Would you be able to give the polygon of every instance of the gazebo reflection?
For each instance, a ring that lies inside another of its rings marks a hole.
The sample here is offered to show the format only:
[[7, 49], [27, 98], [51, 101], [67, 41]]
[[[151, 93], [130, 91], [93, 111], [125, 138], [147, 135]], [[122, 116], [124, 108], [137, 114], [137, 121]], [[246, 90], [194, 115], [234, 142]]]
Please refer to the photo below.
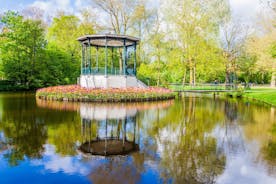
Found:
[[139, 150], [139, 146], [136, 142], [136, 118], [137, 110], [135, 106], [131, 108], [127, 108], [124, 106], [118, 106], [115, 108], [112, 106], [92, 106], [89, 104], [81, 104], [80, 108], [80, 112], [82, 127], [82, 143], [79, 149], [85, 153], [90, 153], [93, 155], [101, 155], [105, 156], [114, 155], [122, 155], [127, 154], [131, 152]]
[[37, 99], [37, 105], [43, 108], [47, 108], [64, 111], [74, 111], [79, 113], [81, 125], [79, 130], [80, 140], [79, 138], [78, 149], [84, 156], [95, 155], [109, 156], [110, 155], [125, 155], [139, 150], [139, 142], [140, 138], [139, 125], [139, 113], [149, 109], [161, 109], [166, 108], [172, 105], [174, 101], [171, 100], [155, 102], [125, 103], [100, 103], [84, 103], [68, 102], [48, 101]]
[[[79, 149], [84, 153], [90, 153], [93, 155], [101, 155], [105, 156], [114, 155], [124, 155], [129, 153], [135, 151], [139, 150], [139, 146], [136, 142], [136, 116], [132, 117], [126, 117], [122, 119], [115, 119], [95, 120], [84, 118], [82, 118], [82, 143]], [[92, 133], [95, 126], [96, 128], [96, 135]]]

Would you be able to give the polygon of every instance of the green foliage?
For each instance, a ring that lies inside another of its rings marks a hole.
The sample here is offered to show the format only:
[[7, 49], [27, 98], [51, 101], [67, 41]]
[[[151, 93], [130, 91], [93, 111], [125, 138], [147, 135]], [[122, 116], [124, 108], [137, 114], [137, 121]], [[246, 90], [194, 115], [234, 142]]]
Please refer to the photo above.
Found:
[[35, 85], [41, 81], [37, 81], [36, 76], [39, 71], [39, 66], [43, 57], [45, 48], [46, 42], [44, 38], [44, 31], [42, 27], [42, 23], [39, 21], [25, 19], [17, 13], [9, 11], [2, 17], [1, 22], [5, 25], [0, 35], [1, 41], [0, 39], [1, 58], [3, 70], [7, 79], [15, 82], [19, 85], [25, 86], [27, 89], [35, 87]]
[[65, 51], [70, 53], [73, 57], [79, 57], [79, 44], [76, 40], [78, 37], [83, 35], [79, 29], [79, 24], [80, 20], [75, 16], [71, 15], [62, 15], [59, 17], [55, 17], [52, 24], [48, 29], [47, 39], [49, 42], [53, 42], [54, 44], [58, 46]]
[[[79, 44], [75, 39], [81, 35], [93, 33], [93, 26], [87, 21], [80, 22], [78, 18], [74, 16], [61, 16], [58, 18], [54, 18], [54, 21], [52, 25], [48, 30], [48, 41], [46, 41], [45, 28], [39, 20], [26, 19], [17, 13], [10, 11], [5, 13], [1, 20], [3, 27], [0, 37], [0, 56], [2, 77], [10, 81], [16, 89], [32, 89], [46, 86], [75, 83], [80, 73], [80, 51]], [[10, 90], [10, 86], [5, 86], [0, 90]]]
[[275, 58], [276, 58], [276, 44], [275, 42], [272, 46], [271, 51], [272, 57]]
[[253, 74], [255, 66], [256, 61], [256, 57], [254, 57], [245, 55], [240, 57], [239, 57], [237, 61], [238, 71], [238, 75], [239, 73], [240, 79], [241, 79], [247, 83], [251, 82], [249, 81], [253, 82]]
[[76, 83], [76, 80], [80, 73], [80, 62], [76, 60], [68, 53], [62, 50], [57, 46], [53, 44], [49, 44], [47, 47], [46, 54], [46, 61], [42, 67], [43, 68], [47, 68], [47, 70], [43, 70], [41, 76], [45, 82], [43, 86], [49, 86], [63, 84], [69, 84]]

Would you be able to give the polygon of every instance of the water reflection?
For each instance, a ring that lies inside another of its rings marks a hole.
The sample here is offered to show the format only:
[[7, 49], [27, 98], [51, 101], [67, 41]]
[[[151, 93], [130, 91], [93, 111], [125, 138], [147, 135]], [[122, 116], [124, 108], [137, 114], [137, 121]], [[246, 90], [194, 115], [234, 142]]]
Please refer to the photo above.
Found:
[[80, 110], [81, 119], [82, 125], [82, 143], [80, 147], [80, 150], [85, 153], [90, 153], [94, 155], [102, 155], [106, 156], [111, 155], [122, 155], [127, 154], [131, 152], [139, 150], [139, 146], [136, 142], [136, 128], [137, 130], [136, 122], [136, 118], [137, 108], [133, 107], [128, 109], [122, 106], [118, 108], [107, 107], [99, 106], [92, 106], [89, 104], [82, 104]]
[[[215, 183], [217, 176], [223, 172], [225, 164], [225, 155], [217, 149], [217, 142], [215, 138], [209, 135], [208, 135], [220, 119], [221, 118], [220, 114], [213, 110], [213, 104], [209, 104], [210, 109], [202, 109], [202, 105], [207, 101], [197, 99], [200, 101], [196, 106], [196, 98], [189, 98], [183, 102], [178, 102], [179, 104], [170, 108], [167, 115], [162, 118], [158, 113], [157, 118], [153, 125], [155, 131], [151, 133], [156, 139], [159, 146], [159, 151], [161, 155], [160, 167], [167, 168], [161, 173], [167, 182], [172, 176], [174, 183]], [[170, 126], [166, 126], [168, 122], [170, 122]]]
[[[76, 110], [79, 112], [81, 120], [81, 144], [78, 149], [84, 153], [90, 153], [94, 155], [102, 155], [106, 156], [111, 155], [122, 155], [127, 154], [131, 152], [139, 150], [139, 146], [136, 142], [136, 140], [139, 140], [139, 131], [136, 136], [137, 128], [138, 127], [136, 120], [137, 113], [144, 110], [164, 108], [168, 107], [173, 104], [173, 100], [149, 103], [132, 103], [110, 104], [84, 103], [63, 102], [51, 101], [46, 101], [37, 99], [37, 104], [39, 107], [62, 110]], [[135, 137], [138, 136], [138, 139]]]
[[[0, 95], [1, 118], [0, 125], [0, 183], [49, 183], [59, 181], [69, 183], [276, 183], [275, 135], [276, 130], [275, 109], [268, 107], [255, 105], [238, 101], [190, 97], [179, 100], [150, 103], [102, 104], [58, 102], [35, 100], [34, 95], [23, 95]], [[113, 152], [120, 150], [115, 154], [120, 154], [127, 149], [127, 142], [136, 147], [135, 151], [122, 156], [98, 156], [94, 151], [99, 147], [101, 155], [109, 155]], [[81, 145], [85, 145], [86, 154], [77, 150]], [[100, 146], [91, 148], [93, 141], [100, 141]], [[120, 143], [111, 142], [116, 140]], [[33, 177], [33, 181], [28, 180]]]

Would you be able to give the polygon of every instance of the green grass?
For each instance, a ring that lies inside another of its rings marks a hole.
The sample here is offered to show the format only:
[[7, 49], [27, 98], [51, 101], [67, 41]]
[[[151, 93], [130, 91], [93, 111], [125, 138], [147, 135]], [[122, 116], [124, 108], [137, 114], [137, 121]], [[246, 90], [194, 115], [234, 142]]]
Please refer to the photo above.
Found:
[[257, 100], [270, 104], [274, 106], [276, 106], [276, 88], [253, 88], [249, 90], [246, 90], [243, 96], [248, 98]]

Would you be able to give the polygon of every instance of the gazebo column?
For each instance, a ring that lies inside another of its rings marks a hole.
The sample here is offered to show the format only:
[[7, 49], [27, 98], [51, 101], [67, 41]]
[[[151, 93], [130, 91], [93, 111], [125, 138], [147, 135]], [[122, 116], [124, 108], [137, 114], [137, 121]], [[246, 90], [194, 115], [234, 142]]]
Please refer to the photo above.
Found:
[[81, 120], [81, 135], [82, 135], [81, 139], [81, 143], [84, 143], [84, 139], [83, 141], [84, 135], [84, 121], [82, 117]]
[[112, 46], [112, 50], [111, 61], [111, 72], [113, 75], [114, 64], [114, 60], [113, 62], [114, 58], [114, 48]]
[[127, 54], [126, 41], [124, 38], [123, 42], [123, 46], [124, 50], [123, 55], [123, 73], [126, 77], [126, 63], [127, 55], [126, 57]]
[[136, 58], [137, 60], [136, 55], [136, 43], [135, 41], [134, 48], [134, 74], [136, 77]]
[[127, 140], [126, 133], [126, 127], [128, 120], [127, 122], [127, 117], [125, 117], [124, 131], [124, 136], [125, 138], [123, 139]]
[[97, 74], [99, 70], [99, 64], [98, 57], [98, 53], [99, 47], [97, 45], [96, 50], [96, 70]]
[[104, 152], [106, 156], [107, 153], [107, 119], [105, 119], [105, 151]]
[[135, 146], [136, 136], [136, 116], [132, 119], [134, 119], [134, 124], [133, 122], [134, 126], [133, 124], [134, 127], [134, 130], [133, 143]]
[[122, 139], [123, 143], [123, 147], [122, 145], [124, 151], [125, 148], [125, 140], [126, 142], [125, 137], [126, 139], [125, 133], [126, 135], [126, 128], [125, 130], [126, 126], [125, 127], [126, 123], [126, 118], [125, 118], [121, 121], [123, 121], [122, 127], [123, 131], [122, 133], [122, 137], [123, 141]]
[[88, 44], [89, 48], [88, 46], [88, 53], [89, 51], [88, 56], [88, 74], [91, 74], [91, 46], [90, 39], [88, 40]]
[[88, 56], [88, 45], [85, 45], [85, 60], [83, 65], [84, 69], [83, 70], [83, 74], [85, 75], [88, 73], [86, 72], [87, 70]]
[[89, 152], [91, 152], [91, 142], [92, 138], [91, 133], [92, 132], [91, 129], [91, 121], [90, 119], [88, 123], [89, 125]]
[[81, 68], [81, 76], [83, 73], [83, 67], [85, 60], [85, 52], [84, 48], [85, 50], [85, 45], [83, 44], [81, 44], [82, 48], [82, 55]]
[[105, 37], [105, 75], [107, 78], [107, 68], [108, 60], [108, 56], [107, 43], [107, 37]]
[[99, 140], [99, 135], [100, 123], [101, 122], [97, 121], [97, 130], [96, 135], [97, 133], [96, 138], [96, 140]]

